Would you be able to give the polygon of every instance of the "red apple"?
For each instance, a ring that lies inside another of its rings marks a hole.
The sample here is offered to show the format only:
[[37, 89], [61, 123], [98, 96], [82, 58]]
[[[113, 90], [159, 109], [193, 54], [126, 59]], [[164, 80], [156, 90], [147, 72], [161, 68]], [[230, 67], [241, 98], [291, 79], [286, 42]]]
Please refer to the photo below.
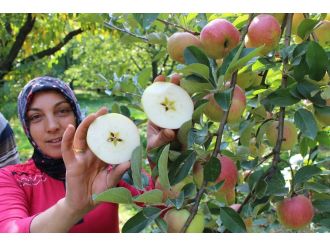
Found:
[[198, 38], [192, 34], [187, 32], [177, 32], [175, 33], [169, 37], [167, 43], [167, 50], [170, 57], [174, 60], [178, 62], [183, 64], [185, 62], [184, 59], [184, 49], [189, 46], [194, 46], [201, 47], [201, 44], [199, 38]]
[[215, 19], [208, 23], [202, 30], [200, 36], [201, 43], [204, 50], [207, 55], [213, 59], [217, 59], [222, 58], [228, 54], [232, 49], [238, 45], [240, 38], [240, 33], [234, 25], [228, 21], [224, 19]]
[[248, 36], [248, 42], [245, 43], [245, 46], [249, 48], [256, 48], [265, 45], [265, 46], [261, 53], [264, 55], [276, 48], [279, 42], [281, 33], [281, 28], [279, 23], [274, 16], [267, 14], [260, 14], [253, 19], [248, 29], [247, 38]]
[[279, 220], [283, 225], [289, 228], [296, 229], [302, 228], [307, 225], [312, 221], [314, 214], [314, 209], [312, 204], [309, 199], [302, 195], [298, 195], [291, 198], [287, 198], [282, 201], [278, 204], [276, 209]]
[[[186, 209], [182, 209], [178, 210], [176, 209], [172, 209], [168, 211], [167, 211], [164, 217], [164, 221], [167, 223], [168, 227], [168, 233], [179, 233], [190, 215], [190, 212]], [[204, 229], [205, 225], [204, 220], [204, 215], [200, 212], [195, 215], [195, 216], [187, 229], [186, 233], [202, 233]]]
[[330, 126], [330, 113], [329, 100], [330, 99], [326, 100], [326, 107], [321, 107], [315, 108], [315, 112], [314, 113], [317, 120], [324, 126]]
[[[295, 126], [291, 121], [286, 120], [284, 121], [283, 136], [284, 141], [283, 139], [281, 146], [281, 150], [291, 150], [293, 147], [297, 142], [297, 130]], [[272, 147], [275, 147], [277, 139], [278, 131], [278, 126], [279, 122], [277, 121], [271, 121], [266, 128], [266, 135], [269, 142]]]
[[[240, 87], [236, 85], [234, 90], [232, 102], [231, 106], [229, 110], [229, 113], [227, 121], [229, 123], [235, 123], [239, 121], [246, 107], [246, 99], [245, 92]], [[220, 122], [224, 114], [224, 112], [220, 105], [216, 102], [215, 98], [213, 93], [209, 94], [205, 97], [205, 98], [209, 100], [204, 109], [204, 112], [206, 116], [210, 119], [215, 122]]]

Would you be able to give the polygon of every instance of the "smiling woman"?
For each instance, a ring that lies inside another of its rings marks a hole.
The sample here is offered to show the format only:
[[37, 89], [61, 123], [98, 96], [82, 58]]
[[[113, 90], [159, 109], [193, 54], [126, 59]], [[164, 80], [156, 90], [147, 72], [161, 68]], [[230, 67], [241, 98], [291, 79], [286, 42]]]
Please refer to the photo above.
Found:
[[[103, 108], [83, 119], [79, 105], [73, 92], [66, 84], [58, 79], [50, 77], [39, 77], [29, 82], [23, 89], [18, 98], [18, 109], [19, 117], [26, 135], [34, 148], [33, 157], [23, 164], [14, 165], [0, 169], [0, 232], [119, 232], [118, 205], [111, 203], [97, 203], [92, 200], [92, 195], [100, 193], [111, 187], [119, 186], [128, 188], [133, 196], [142, 193], [121, 179], [125, 171], [130, 167], [130, 163], [126, 162], [113, 168], [96, 157], [87, 146], [86, 137], [89, 126], [96, 118], [107, 113], [107, 109]], [[153, 187], [151, 179], [147, 190]]]

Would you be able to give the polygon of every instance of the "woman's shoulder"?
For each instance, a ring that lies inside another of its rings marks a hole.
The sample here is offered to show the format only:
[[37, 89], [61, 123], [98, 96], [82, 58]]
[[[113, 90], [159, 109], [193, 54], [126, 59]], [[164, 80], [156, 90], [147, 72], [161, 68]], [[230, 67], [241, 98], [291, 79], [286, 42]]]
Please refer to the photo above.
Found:
[[7, 179], [13, 179], [20, 183], [21, 185], [25, 185], [26, 181], [30, 181], [29, 184], [31, 183], [31, 179], [34, 180], [37, 178], [40, 178], [36, 180], [39, 180], [46, 175], [40, 171], [35, 165], [34, 161], [31, 159], [27, 161], [26, 162], [13, 165], [10, 165], [0, 169], [0, 180]]

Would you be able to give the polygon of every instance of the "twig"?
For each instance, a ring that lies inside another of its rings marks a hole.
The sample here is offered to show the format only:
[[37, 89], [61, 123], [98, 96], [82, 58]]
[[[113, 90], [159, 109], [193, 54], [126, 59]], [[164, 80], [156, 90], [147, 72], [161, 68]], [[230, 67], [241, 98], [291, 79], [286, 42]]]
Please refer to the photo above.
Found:
[[146, 37], [140, 36], [129, 31], [125, 29], [120, 28], [116, 26], [109, 22], [104, 22], [105, 26], [109, 28], [114, 29], [119, 31], [130, 35], [136, 38], [143, 40], [144, 42], [148, 42], [149, 41]]
[[191, 31], [175, 23], [173, 23], [157, 18], [156, 20], [168, 26], [169, 25], [176, 27], [176, 28], [184, 30], [186, 32], [190, 33], [194, 35], [198, 35], [201, 33], [197, 32]]

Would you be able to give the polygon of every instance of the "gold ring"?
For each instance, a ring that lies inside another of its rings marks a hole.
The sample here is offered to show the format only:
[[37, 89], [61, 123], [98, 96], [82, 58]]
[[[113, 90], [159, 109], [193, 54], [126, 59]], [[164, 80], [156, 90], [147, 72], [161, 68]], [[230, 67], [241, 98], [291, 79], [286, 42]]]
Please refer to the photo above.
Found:
[[83, 153], [86, 151], [84, 149], [80, 149], [72, 147], [73, 151], [76, 153]]

